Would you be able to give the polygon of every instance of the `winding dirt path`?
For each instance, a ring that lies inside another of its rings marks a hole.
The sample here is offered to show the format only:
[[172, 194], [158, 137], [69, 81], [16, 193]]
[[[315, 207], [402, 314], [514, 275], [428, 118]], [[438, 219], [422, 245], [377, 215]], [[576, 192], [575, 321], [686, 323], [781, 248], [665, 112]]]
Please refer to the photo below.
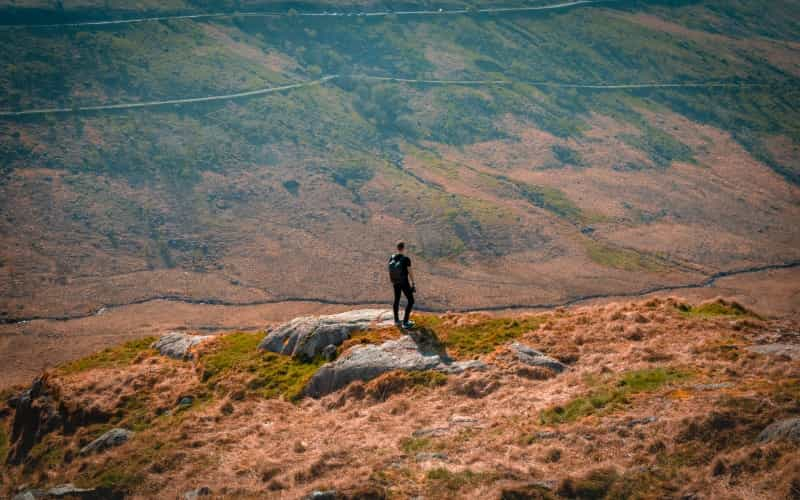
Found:
[[275, 93], [322, 85], [333, 80], [344, 78], [363, 81], [384, 82], [424, 85], [484, 85], [488, 86], [522, 84], [538, 87], [606, 90], [622, 90], [656, 88], [739, 88], [770, 87], [769, 83], [682, 82], [620, 83], [575, 83], [498, 80], [443, 80], [415, 79], [366, 75], [334, 75], [326, 75], [320, 79], [235, 93], [198, 97], [127, 103], [85, 106], [66, 108], [46, 108], [12, 111], [0, 111], [0, 117], [14, 117], [51, 114], [62, 114], [133, 109], [179, 105], [250, 98]]
[[324, 18], [357, 17], [421, 16], [465, 15], [472, 14], [494, 14], [556, 10], [588, 5], [615, 2], [621, 0], [577, 0], [547, 5], [514, 7], [491, 7], [476, 9], [439, 9], [388, 11], [310, 12], [289, 12], [265, 11], [223, 12], [159, 16], [111, 20], [85, 21], [66, 23], [42, 24], [2, 24], [0, 28], [7, 29], [36, 29], [78, 27], [95, 27], [175, 20], [195, 20], [238, 17], [273, 17], [277, 18], [304, 17]]

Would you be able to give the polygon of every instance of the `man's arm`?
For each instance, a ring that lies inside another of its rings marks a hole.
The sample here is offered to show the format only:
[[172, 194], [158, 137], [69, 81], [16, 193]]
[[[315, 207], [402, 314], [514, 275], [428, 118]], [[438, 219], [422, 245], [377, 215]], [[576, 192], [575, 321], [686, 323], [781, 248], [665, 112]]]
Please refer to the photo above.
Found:
[[410, 283], [413, 287], [415, 284], [415, 280], [413, 271], [411, 267], [410, 260], [408, 266], [408, 270], [409, 275]]

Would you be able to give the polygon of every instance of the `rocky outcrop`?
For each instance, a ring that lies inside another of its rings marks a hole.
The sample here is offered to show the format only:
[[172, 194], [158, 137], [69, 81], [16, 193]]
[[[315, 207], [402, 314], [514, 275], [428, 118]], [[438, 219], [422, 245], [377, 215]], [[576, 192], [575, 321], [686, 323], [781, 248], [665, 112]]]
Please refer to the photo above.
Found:
[[773, 344], [754, 345], [747, 348], [749, 351], [760, 354], [775, 356], [784, 356], [796, 360], [800, 360], [800, 344], [778, 343], [771, 343]]
[[11, 447], [7, 456], [7, 463], [13, 465], [22, 463], [33, 446], [41, 440], [43, 436], [63, 426], [64, 422], [58, 407], [58, 392], [48, 384], [46, 378], [38, 378], [33, 383], [30, 388], [9, 400], [9, 404], [15, 411], [10, 439]]
[[557, 373], [561, 373], [567, 369], [566, 365], [555, 359], [547, 356], [540, 352], [528, 346], [515, 341], [509, 346], [509, 350], [516, 356], [517, 360], [527, 365], [541, 367], [549, 369]]
[[800, 417], [795, 417], [775, 422], [766, 427], [759, 435], [757, 441], [763, 443], [782, 440], [795, 442], [800, 444]]
[[305, 388], [304, 393], [312, 397], [320, 397], [342, 388], [355, 381], [368, 381], [384, 373], [396, 370], [413, 371], [435, 370], [450, 373], [459, 373], [466, 370], [485, 369], [486, 365], [479, 361], [453, 362], [445, 353], [434, 334], [425, 330], [419, 330], [398, 339], [389, 341], [379, 345], [361, 345], [355, 346], [338, 359], [321, 367], [312, 377]]
[[326, 347], [330, 345], [339, 346], [350, 337], [353, 332], [365, 330], [377, 326], [392, 326], [392, 312], [387, 310], [371, 309], [363, 309], [325, 316], [309, 316], [296, 318], [272, 329], [259, 345], [259, 349], [266, 350], [307, 360], [313, 359], [323, 354]]
[[67, 484], [59, 485], [46, 490], [28, 490], [14, 496], [12, 500], [29, 500], [52, 499], [66, 498], [73, 499], [80, 499], [91, 500], [105, 498], [114, 498], [114, 496], [106, 496], [104, 493], [94, 489], [89, 489], [79, 488], [68, 482]]
[[97, 407], [63, 400], [58, 387], [50, 382], [46, 375], [35, 380], [29, 389], [9, 399], [8, 404], [14, 411], [9, 450], [6, 461], [12, 466], [24, 462], [33, 446], [40, 442], [45, 435], [58, 430], [66, 434], [70, 434], [80, 427], [91, 424], [105, 422], [111, 417], [108, 413]]
[[158, 350], [160, 354], [174, 359], [183, 360], [189, 360], [195, 358], [192, 350], [194, 347], [214, 337], [213, 335], [195, 335], [178, 332], [169, 332], [161, 337], [152, 344], [152, 348]]
[[126, 429], [116, 428], [108, 431], [96, 439], [85, 446], [79, 451], [80, 455], [86, 455], [103, 451], [109, 448], [118, 446], [126, 442], [134, 433]]

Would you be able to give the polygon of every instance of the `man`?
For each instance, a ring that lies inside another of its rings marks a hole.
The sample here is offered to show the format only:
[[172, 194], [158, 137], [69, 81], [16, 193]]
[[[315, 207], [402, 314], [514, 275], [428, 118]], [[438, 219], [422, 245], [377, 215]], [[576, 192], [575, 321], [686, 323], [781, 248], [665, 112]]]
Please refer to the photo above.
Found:
[[[394, 288], [394, 296], [393, 311], [395, 324], [404, 328], [410, 328], [414, 326], [414, 322], [410, 321], [410, 316], [414, 303], [415, 282], [410, 258], [403, 254], [405, 246], [404, 241], [399, 241], [396, 246], [398, 252], [390, 257], [388, 266], [389, 268], [390, 279]], [[401, 293], [405, 295], [407, 300], [403, 322], [400, 322], [398, 313], [401, 296]]]

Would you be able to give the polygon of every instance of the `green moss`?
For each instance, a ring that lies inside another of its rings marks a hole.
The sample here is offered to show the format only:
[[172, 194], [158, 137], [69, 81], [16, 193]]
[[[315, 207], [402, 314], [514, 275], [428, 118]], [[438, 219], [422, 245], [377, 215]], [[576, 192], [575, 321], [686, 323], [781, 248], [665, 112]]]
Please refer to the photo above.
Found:
[[629, 249], [621, 248], [589, 239], [584, 239], [582, 242], [589, 258], [594, 262], [602, 266], [629, 271], [637, 271], [660, 272], [668, 269], [668, 263], [659, 257]]
[[490, 473], [478, 472], [474, 472], [468, 469], [462, 471], [454, 472], [444, 468], [436, 468], [428, 471], [426, 478], [428, 485], [435, 491], [449, 490], [451, 492], [456, 492], [466, 487], [473, 487], [478, 484], [488, 482], [493, 480], [495, 476]]
[[692, 376], [687, 372], [669, 368], [653, 368], [626, 372], [619, 377], [616, 382], [594, 389], [585, 395], [577, 397], [565, 404], [552, 407], [541, 412], [539, 422], [544, 425], [551, 425], [572, 422], [589, 415], [607, 413], [629, 404], [629, 395], [655, 391], [671, 383], [686, 379]]
[[485, 318], [472, 324], [455, 326], [447, 324], [439, 317], [431, 315], [417, 316], [419, 325], [433, 329], [450, 353], [459, 356], [472, 356], [491, 352], [498, 346], [518, 338], [525, 333], [535, 330], [546, 320], [546, 316], [539, 316], [522, 319], [500, 318]]
[[9, 443], [9, 439], [5, 425], [3, 422], [0, 422], [0, 463], [5, 463], [8, 452]]
[[715, 301], [704, 303], [697, 306], [693, 306], [686, 304], [681, 304], [677, 307], [685, 316], [692, 317], [708, 318], [722, 316], [745, 316], [758, 317], [757, 315], [740, 304], [736, 302], [731, 302], [721, 299]]
[[429, 438], [421, 437], [423, 438], [416, 438], [412, 437], [410, 438], [406, 438], [401, 441], [400, 446], [403, 451], [408, 454], [412, 454], [424, 451], [433, 449], [434, 445], [433, 441]]
[[597, 469], [590, 472], [584, 477], [576, 479], [568, 479], [562, 482], [557, 492], [560, 496], [570, 498], [578, 498], [584, 500], [593, 500], [606, 498], [613, 485], [619, 480], [619, 475], [614, 469]]
[[154, 337], [147, 337], [140, 339], [134, 340], [117, 347], [109, 348], [81, 359], [61, 365], [58, 369], [59, 373], [64, 374], [72, 374], [100, 368], [117, 368], [130, 365], [141, 353], [152, 354], [157, 353], [150, 346], [157, 339]]
[[234, 333], [220, 337], [215, 347], [209, 352], [202, 355], [200, 361], [203, 366], [202, 380], [212, 388], [220, 385], [224, 386], [226, 378], [245, 374], [249, 379], [246, 387], [250, 392], [267, 398], [284, 397], [291, 400], [299, 399], [303, 388], [309, 379], [322, 363], [319, 359], [306, 364], [290, 357], [270, 352], [258, 351], [258, 344], [263, 337], [262, 333]]

